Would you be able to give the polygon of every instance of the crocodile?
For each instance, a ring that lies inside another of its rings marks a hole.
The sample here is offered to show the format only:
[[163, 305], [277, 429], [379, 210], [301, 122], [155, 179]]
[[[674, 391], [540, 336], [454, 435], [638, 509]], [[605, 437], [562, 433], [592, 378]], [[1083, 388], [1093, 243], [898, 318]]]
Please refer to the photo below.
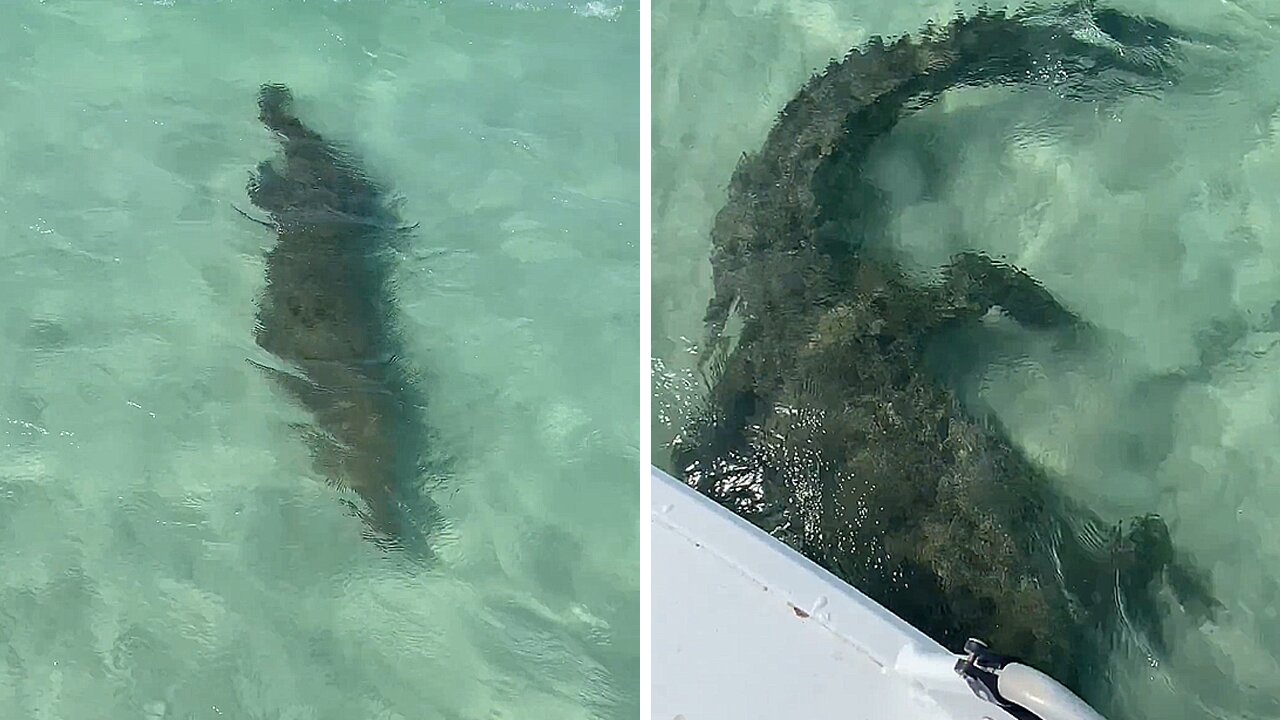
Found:
[[1104, 698], [1107, 633], [1125, 625], [1160, 647], [1160, 621], [1169, 597], [1199, 613], [1216, 606], [1204, 575], [1173, 542], [1165, 522], [1153, 513], [1112, 524], [1066, 496], [1049, 471], [1027, 458], [996, 419], [965, 407], [956, 389], [930, 365], [927, 351], [938, 338], [998, 310], [1036, 332], [1051, 333], [1066, 351], [1097, 338], [1092, 328], [1024, 270], [979, 252], [958, 253], [931, 282], [912, 278], [891, 258], [867, 250], [867, 240], [888, 221], [876, 189], [863, 172], [874, 142], [948, 90], [961, 87], [1050, 85], [1065, 97], [1094, 101], [1116, 91], [1157, 93], [1177, 81], [1180, 35], [1164, 23], [1082, 5], [1059, 13], [980, 11], [890, 42], [877, 37], [817, 73], [782, 110], [761, 149], [740, 159], [711, 232], [712, 295], [700, 363], [707, 382], [705, 398], [671, 445], [671, 465], [686, 482], [772, 533], [957, 653], [970, 636], [1048, 672], [1096, 703]]
[[313, 414], [315, 423], [302, 428], [320, 469], [334, 486], [354, 492], [361, 503], [346, 502], [365, 523], [366, 537], [386, 547], [401, 547], [408, 536], [421, 536], [436, 510], [425, 493], [418, 492], [427, 435], [423, 422], [422, 403], [412, 371], [401, 358], [389, 278], [390, 252], [410, 228], [401, 227], [384, 187], [371, 178], [349, 151], [328, 140], [297, 117], [290, 89], [282, 84], [265, 84], [258, 93], [259, 118], [281, 143], [281, 155], [260, 163], [248, 186], [249, 199], [270, 218], [260, 222], [275, 230], [276, 242], [266, 255], [266, 285], [257, 305], [256, 344], [279, 360], [279, 368], [259, 364], [289, 396]]

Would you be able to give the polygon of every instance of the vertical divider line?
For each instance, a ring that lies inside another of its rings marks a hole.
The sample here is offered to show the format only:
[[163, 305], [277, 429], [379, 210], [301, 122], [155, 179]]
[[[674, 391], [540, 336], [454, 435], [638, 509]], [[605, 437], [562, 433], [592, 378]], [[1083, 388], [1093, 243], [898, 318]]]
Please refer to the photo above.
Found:
[[640, 0], [640, 183], [640, 306], [639, 310], [640, 352], [639, 364], [640, 380], [640, 448], [637, 472], [640, 494], [640, 704], [641, 718], [652, 718], [651, 673], [652, 639], [651, 596], [651, 485], [649, 467], [652, 453], [651, 403], [652, 399], [651, 324], [651, 160], [652, 156], [651, 79], [651, 0]]

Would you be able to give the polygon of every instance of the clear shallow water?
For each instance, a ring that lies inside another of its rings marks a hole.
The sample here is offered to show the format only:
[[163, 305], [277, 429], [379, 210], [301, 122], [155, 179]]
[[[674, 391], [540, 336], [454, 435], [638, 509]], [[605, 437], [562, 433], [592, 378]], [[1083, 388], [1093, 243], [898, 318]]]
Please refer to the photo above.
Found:
[[[638, 10], [609, 4], [351, 3], [63, 3], [10, 5], [0, 33], [0, 236], [0, 499], [0, 716], [32, 718], [622, 718], [638, 714], [637, 349], [638, 257]], [[316, 471], [296, 424], [309, 417], [244, 360], [261, 356], [251, 335], [270, 234], [236, 214], [250, 169], [277, 148], [256, 120], [255, 89], [266, 80], [291, 84], [304, 119], [358, 151], [371, 172], [403, 196], [402, 216], [420, 225], [395, 277], [408, 358], [419, 371], [446, 476], [435, 496], [449, 524], [436, 538], [439, 563], [426, 567], [375, 550]]]
[[[1019, 446], [1062, 479], [1062, 489], [1111, 520], [1154, 510], [1167, 518], [1176, 544], [1192, 551], [1224, 607], [1213, 625], [1172, 617], [1167, 656], [1157, 661], [1125, 644], [1102, 672], [1116, 677], [1116, 705], [1135, 718], [1260, 718], [1280, 715], [1280, 618], [1276, 613], [1280, 560], [1280, 460], [1274, 440], [1280, 425], [1280, 345], [1272, 310], [1280, 296], [1280, 171], [1277, 7], [1263, 3], [1187, 7], [1169, 2], [1125, 2], [1110, 6], [1230, 38], [1239, 45], [1235, 69], [1156, 98], [1127, 98], [1099, 111], [1039, 91], [956, 91], [901, 126], [872, 153], [872, 174], [891, 201], [890, 250], [921, 275], [961, 249], [982, 249], [1028, 269], [1070, 307], [1107, 332], [1111, 340], [1094, 356], [1065, 358], [1037, 345], [1028, 334], [995, 323], [985, 341], [999, 337], [999, 352], [960, 384], [968, 400], [994, 409]], [[898, 35], [974, 6], [951, 3], [846, 4], [788, 1], [774, 3], [656, 4], [654, 20], [654, 462], [670, 462], [662, 443], [674, 435], [703, 382], [693, 371], [710, 287], [708, 233], [739, 155], [759, 148], [777, 112], [815, 71], [873, 34]], [[1196, 376], [1180, 383], [1162, 379], [1179, 371]], [[1216, 322], [1234, 326], [1236, 333], [1215, 333]]]

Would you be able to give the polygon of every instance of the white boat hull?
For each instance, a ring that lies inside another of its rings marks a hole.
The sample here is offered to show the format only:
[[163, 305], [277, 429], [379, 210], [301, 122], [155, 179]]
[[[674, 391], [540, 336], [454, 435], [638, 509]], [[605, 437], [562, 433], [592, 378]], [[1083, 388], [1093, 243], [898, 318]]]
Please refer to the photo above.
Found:
[[652, 680], [653, 718], [665, 720], [823, 720], [1012, 720], [1013, 715], [977, 697], [954, 670], [957, 656], [887, 610], [788, 547], [655, 468], [652, 474]]

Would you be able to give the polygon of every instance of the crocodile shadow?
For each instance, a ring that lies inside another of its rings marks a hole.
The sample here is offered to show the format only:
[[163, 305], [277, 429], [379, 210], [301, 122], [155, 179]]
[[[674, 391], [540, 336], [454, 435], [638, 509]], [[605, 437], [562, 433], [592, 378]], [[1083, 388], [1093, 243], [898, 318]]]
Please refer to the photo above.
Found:
[[290, 89], [280, 84], [263, 85], [259, 95], [260, 120], [281, 141], [280, 157], [261, 162], [247, 189], [251, 202], [267, 214], [278, 239], [266, 256], [266, 285], [258, 303], [256, 344], [282, 361], [283, 367], [262, 368], [315, 417], [314, 425], [300, 428], [306, 435], [320, 470], [334, 486], [355, 492], [361, 502], [348, 504], [366, 523], [366, 536], [384, 546], [409, 546], [409, 538], [422, 539], [437, 510], [418, 486], [427, 436], [412, 374], [396, 354], [399, 348], [389, 281], [389, 252], [404, 233], [383, 190], [347, 152], [304, 124], [293, 112]]
[[[1173, 545], [1165, 523], [1154, 514], [1111, 525], [1056, 492], [1052, 478], [1020, 452], [997, 422], [968, 413], [951, 388], [929, 369], [924, 350], [929, 340], [998, 308], [1023, 325], [1056, 334], [1065, 348], [1089, 342], [1092, 330], [1026, 273], [978, 253], [955, 256], [935, 285], [914, 283], [894, 264], [861, 252], [863, 241], [887, 221], [877, 191], [861, 172], [868, 149], [902, 119], [950, 89], [963, 86], [1050, 84], [1065, 96], [1088, 100], [1119, 91], [1157, 93], [1177, 78], [1174, 60], [1180, 38], [1159, 23], [1088, 9], [1064, 17], [979, 13], [889, 44], [875, 39], [813, 77], [781, 113], [760, 151], [741, 159], [712, 230], [713, 297], [709, 305], [703, 370], [709, 380], [705, 406], [672, 444], [672, 465], [688, 483], [768, 530], [954, 651], [975, 636], [1050, 673], [1097, 703], [1105, 696], [1103, 672], [1108, 640], [1124, 625], [1159, 648], [1166, 589], [1190, 610], [1208, 612], [1215, 606], [1204, 581]], [[1087, 22], [1092, 35], [1067, 32], [1065, 19]]]

